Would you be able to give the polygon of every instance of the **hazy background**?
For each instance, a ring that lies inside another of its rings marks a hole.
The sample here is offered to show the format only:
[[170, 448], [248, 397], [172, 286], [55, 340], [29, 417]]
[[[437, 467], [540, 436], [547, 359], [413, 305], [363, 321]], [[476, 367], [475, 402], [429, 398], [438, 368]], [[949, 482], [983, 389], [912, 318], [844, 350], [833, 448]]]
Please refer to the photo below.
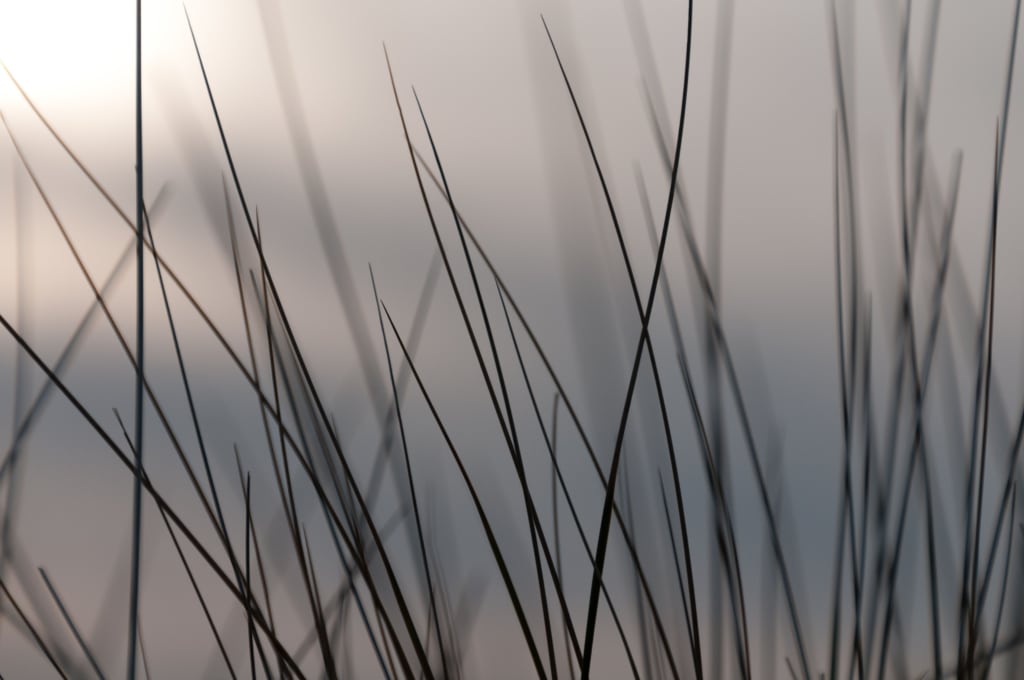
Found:
[[[301, 343], [358, 468], [366, 473], [376, 440], [357, 361], [308, 207], [268, 53], [260, 4], [288, 41], [301, 105], [377, 355], [377, 372], [384, 369], [367, 264], [400, 328], [407, 329], [436, 247], [419, 197], [389, 84], [382, 46], [386, 42], [415, 145], [428, 150], [410, 86], [421, 98], [457, 201], [543, 342], [602, 456], [611, 450], [638, 324], [609, 220], [540, 17], [543, 12], [566, 63], [614, 195], [643, 292], [654, 264], [633, 173], [641, 168], [658, 215], [668, 186], [645, 106], [643, 79], [655, 64], [668, 110], [658, 112], [674, 130], [681, 90], [686, 8], [683, 2], [608, 0], [533, 2], [359, 2], [211, 0], [187, 5], [247, 197], [259, 210], [268, 258]], [[786, 540], [801, 577], [799, 591], [819, 663], [824, 663], [841, 448], [836, 354], [832, 181], [835, 91], [825, 3], [734, 1], [723, 163], [721, 306], [760, 436], [777, 443], [786, 493]], [[63, 399], [53, 399], [23, 455], [17, 535], [26, 566], [45, 566], [85, 629], [112, 673], [123, 664], [132, 478]], [[144, 89], [146, 193], [168, 192], [153, 226], [159, 249], [241, 352], [245, 343], [226, 233], [221, 176], [227, 170], [180, 3], [144, 2]], [[0, 56], [54, 126], [125, 209], [134, 203], [134, 3], [0, 0]], [[1001, 111], [1013, 2], [942, 3], [927, 142], [944, 194], [955, 149], [965, 154], [954, 238], [962, 271], [960, 293], [979, 303], [986, 243], [996, 120]], [[840, 34], [852, 108], [862, 249], [877, 341], [877, 387], [887, 386], [901, 264], [897, 202], [898, 2], [840, 3]], [[0, 145], [0, 309], [49, 361], [59, 353], [93, 297], [7, 138]], [[466, 495], [419, 394], [411, 389], [407, 414], [415, 462], [456, 586], [487, 585], [469, 655], [482, 677], [517, 677], [529, 671], [505, 600]], [[513, 544], [528, 545], [512, 475], [447, 282], [442, 279], [428, 320], [418, 365]], [[242, 527], [232, 448], [237, 442], [258, 496], [275, 493], [251, 393], [179, 293], [170, 293], [207, 440], [235, 522]], [[104, 279], [132, 237], [4, 79], [0, 79], [0, 108], [94, 277]], [[143, 619], [152, 665], [165, 677], [219, 676], [207, 629], [153, 506], [147, 504]], [[1016, 120], [1024, 95], [1017, 86], [1011, 104], [1000, 213], [995, 352], [1000, 384], [1012, 415], [1022, 399], [1020, 279], [1023, 151]], [[682, 171], [699, 240], [705, 244], [717, 2], [696, 1], [692, 75]], [[131, 415], [134, 374], [104, 320], [96, 320], [66, 376], [111, 434], [119, 432], [111, 410]], [[147, 371], [194, 461], [198, 459], [151, 259], [147, 262]], [[695, 546], [708, 546], [708, 499], [681, 380], [669, 380]], [[737, 444], [734, 487], [743, 559], [758, 579], [765, 534], [746, 455]], [[205, 521], [150, 410], [146, 428], [150, 473], [197, 527]], [[655, 414], [648, 381], [633, 416], [637, 454], [652, 462], [641, 503], [657, 522], [656, 472], [662, 437], [641, 438]], [[576, 438], [564, 427], [560, 455], [594, 532], [599, 489]], [[0, 623], [0, 672], [14, 678], [46, 675], [38, 652]], [[680, 232], [672, 227], [665, 265], [686, 324], [697, 321]], [[8, 442], [16, 356], [13, 340], [0, 342], [0, 442]], [[939, 343], [967, 390], [973, 329]], [[134, 293], [127, 270], [109, 297], [126, 336], [134, 335]], [[652, 323], [662, 365], [675, 369], [666, 318], [660, 306]], [[926, 3], [919, 3], [911, 33], [911, 72], [919, 78]], [[548, 484], [540, 433], [524, 427], [538, 485]], [[674, 585], [656, 528], [643, 549], [664, 559], [652, 569], [659, 583]], [[582, 549], [568, 548], [581, 577], [567, 587], [582, 604], [590, 580]], [[943, 438], [945, 398], [937, 400], [934, 443], [939, 455], [964, 455]], [[453, 254], [458, 241], [438, 193], [427, 188]], [[530, 351], [532, 375], [549, 409], [552, 390]], [[609, 645], [606, 678], [625, 672], [616, 645]], [[320, 514], [310, 511], [311, 532], [328, 551]], [[516, 381], [522, 422], [531, 422], [517, 370]], [[230, 608], [207, 579], [209, 595], [227, 618]], [[697, 350], [703, 331], [687, 325], [688, 343]], [[708, 559], [696, 557], [699, 582], [707, 582]], [[28, 370], [29, 393], [43, 384], [40, 372]], [[492, 320], [501, 312], [487, 280]], [[283, 619], [306, 614], [282, 603]], [[234, 643], [246, 636], [235, 612]], [[910, 657], [919, 643], [908, 623]], [[920, 553], [920, 521], [910, 544]], [[390, 490], [381, 517], [396, 507]]]

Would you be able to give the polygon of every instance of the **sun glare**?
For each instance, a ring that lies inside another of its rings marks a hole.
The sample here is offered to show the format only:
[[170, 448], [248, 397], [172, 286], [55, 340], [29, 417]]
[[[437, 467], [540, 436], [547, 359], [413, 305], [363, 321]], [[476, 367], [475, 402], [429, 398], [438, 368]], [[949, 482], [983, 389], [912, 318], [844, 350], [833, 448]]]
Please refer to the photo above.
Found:
[[24, 86], [36, 96], [51, 102], [86, 101], [85, 97], [101, 97], [131, 86], [130, 75], [133, 66], [134, 32], [134, 3], [129, 0], [95, 0], [88, 2], [73, 0], [0, 0], [0, 57]]

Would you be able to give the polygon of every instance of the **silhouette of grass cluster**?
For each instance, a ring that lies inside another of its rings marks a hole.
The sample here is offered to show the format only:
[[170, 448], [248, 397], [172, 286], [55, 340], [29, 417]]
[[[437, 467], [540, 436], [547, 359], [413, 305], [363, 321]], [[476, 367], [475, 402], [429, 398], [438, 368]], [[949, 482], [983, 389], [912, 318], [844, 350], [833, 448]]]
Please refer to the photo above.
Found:
[[[194, 597], [192, 624], [209, 630], [210, 677], [358, 677], [411, 678], [487, 677], [490, 671], [468, 661], [486, 588], [510, 623], [505, 645], [522, 651], [526, 671], [544, 679], [618, 677], [601, 659], [616, 659], [632, 678], [986, 678], [995, 671], [1017, 678], [1024, 632], [1024, 587], [1016, 496], [1024, 422], [1003, 399], [993, 356], [997, 256], [1002, 180], [1021, 4], [996, 39], [1009, 41], [1002, 110], [996, 113], [989, 216], [982, 297], [973, 299], [953, 240], [962, 163], [957, 153], [948, 183], [938, 178], [926, 130], [940, 2], [926, 6], [923, 78], [910, 70], [911, 2], [901, 6], [897, 72], [899, 172], [893, 192], [898, 200], [901, 280], [885, 294], [899, 311], [893, 336], [879, 330], [863, 268], [861, 209], [838, 19], [832, 2], [827, 26], [835, 88], [833, 195], [835, 351], [841, 431], [831, 455], [840, 461], [832, 545], [801, 545], [793, 525], [777, 447], [752, 424], [768, 408], [744, 388], [720, 311], [722, 169], [712, 162], [707, 225], [693, 214], [680, 169], [691, 135], [710, 135], [712, 157], [724, 153], [725, 84], [713, 83], [711, 130], [687, 125], [691, 72], [708, 67], [720, 79], [728, 68], [730, 0], [716, 27], [694, 25], [693, 0], [689, 0], [674, 71], [682, 92], [674, 106], [647, 88], [651, 131], [661, 153], [657, 192], [636, 173], [641, 216], [619, 210], [570, 68], [558, 52], [557, 27], [539, 21], [578, 133], [635, 309], [614, 442], [598, 441], [586, 426], [582, 395], [571, 393], [551, 351], [460, 209], [459, 187], [446, 172], [446, 148], [433, 136], [426, 110], [384, 48], [379, 65], [394, 94], [394, 133], [404, 138], [411, 174], [394, 178], [390, 191], [417, 193], [435, 248], [412, 318], [399, 318], [377, 293], [368, 301], [355, 292], [360, 273], [342, 239], [294, 84], [283, 35], [269, 29], [266, 37], [305, 194], [334, 289], [317, 292], [337, 301], [358, 360], [360, 386], [374, 418], [374, 447], [338, 427], [326, 396], [336, 378], [312, 369], [294, 315], [264, 242], [256, 198], [246, 192], [218, 106], [218, 83], [205, 69], [200, 26], [191, 35], [226, 171], [223, 188], [234, 288], [246, 338], [238, 345], [160, 250], [148, 219], [162, 208], [164, 191], [147, 200], [143, 190], [142, 33], [138, 24], [135, 214], [118, 203], [5, 66], [23, 101], [133, 237], [107, 277], [91, 274], [16, 132], [3, 120], [13, 151], [79, 267], [94, 300], [59, 353], [43, 353], [7, 315], [0, 322], [18, 352], [18, 371], [46, 376], [37, 392], [14, 380], [16, 418], [0, 460], [4, 499], [0, 559], [3, 629], [30, 642], [59, 677], [174, 677], [173, 669], [151, 669], [146, 650], [164, 643], [144, 634], [143, 513], [155, 512]], [[79, 622], [96, 614], [72, 610], [44, 566], [34, 573], [15, 539], [19, 463], [28, 455], [27, 438], [51, 400], [66, 400], [133, 479], [131, 572], [124, 657], [102, 658]], [[467, 400], [483, 399], [498, 436], [486, 453], [508, 458], [513, 474], [502, 485], [516, 503], [498, 511], [468, 456], [417, 356], [435, 295], [451, 296], [459, 312], [447, 331], [466, 340], [471, 351], [460, 359], [481, 382]], [[242, 454], [211, 444], [211, 423], [194, 400], [196, 367], [183, 348], [170, 296], [181, 296], [222, 350], [221, 359], [249, 386], [235, 397], [257, 422], [264, 464], [273, 474], [273, 494], [256, 494]], [[462, 486], [445, 492], [464, 497], [485, 541], [488, 570], [479, 580], [452, 573], [437, 537], [448, 531], [432, 511], [419, 438], [405, 413], [426, 413]], [[91, 410], [64, 379], [92, 321], [102, 318], [136, 378], [131, 421]], [[944, 416], [965, 421], [965, 441], [950, 442], [927, 418], [942, 337], [959, 337], [974, 382], [957, 390], [960, 406]], [[145, 365], [145, 323], [166, 318], [190, 421], [185, 427], [170, 418], [166, 392]], [[156, 449], [179, 460], [193, 495], [186, 511], [146, 469]], [[128, 329], [110, 312], [109, 293], [135, 251], [137, 323]], [[833, 585], [828, 602], [804, 598], [798, 548], [814, 552]], [[580, 500], [558, 443], [570, 441], [601, 490], [598, 504]], [[649, 235], [654, 267], [645, 272], [627, 246], [623, 223], [642, 221]], [[657, 407], [643, 435], [657, 455], [644, 456], [630, 436], [641, 391]], [[668, 266], [686, 271], [696, 319], [684, 320]], [[765, 540], [761, 554], [740, 540], [739, 513], [751, 513]], [[692, 44], [714, 34], [713, 64], [694, 64]], [[155, 274], [163, 308], [143, 306], [146, 269]], [[638, 500], [629, 475], [657, 479], [651, 498]], [[754, 496], [738, 502], [736, 470], [752, 475]], [[168, 447], [143, 434], [144, 413], [155, 417]], [[686, 479], [706, 485], [706, 508], [685, 493]], [[304, 619], [299, 627], [279, 616], [285, 596]], [[927, 631], [924, 655], [908, 645], [910, 628]], [[523, 542], [509, 535], [500, 512], [525, 527]], [[871, 357], [891, 356], [892, 374], [880, 377]], [[235, 466], [230, 483], [214, 474], [217, 459]], [[907, 582], [922, 584], [928, 600], [912, 603]], [[657, 314], [672, 332], [665, 338], [651, 332]], [[959, 493], [940, 493], [938, 479], [953, 479]], [[671, 260], [669, 240], [682, 245], [682, 260]], [[707, 585], [697, 576], [697, 565], [711, 565]], [[707, 534], [692, 531], [696, 518], [711, 524]], [[695, 230], [712, 235], [702, 248]], [[680, 437], [681, 422], [697, 437]]]

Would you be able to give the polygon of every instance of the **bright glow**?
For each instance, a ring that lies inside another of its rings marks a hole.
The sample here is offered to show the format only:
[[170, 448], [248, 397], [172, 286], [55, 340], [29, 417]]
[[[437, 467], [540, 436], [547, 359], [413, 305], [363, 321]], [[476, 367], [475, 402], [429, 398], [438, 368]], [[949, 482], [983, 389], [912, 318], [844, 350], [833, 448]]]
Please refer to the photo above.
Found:
[[[73, 100], [92, 104], [117, 92], [128, 91], [133, 87], [135, 3], [130, 0], [0, 0], [0, 56], [23, 85], [34, 96], [49, 102]], [[9, 90], [9, 83], [3, 86], [5, 92]], [[9, 99], [5, 96], [4, 104], [9, 105]]]

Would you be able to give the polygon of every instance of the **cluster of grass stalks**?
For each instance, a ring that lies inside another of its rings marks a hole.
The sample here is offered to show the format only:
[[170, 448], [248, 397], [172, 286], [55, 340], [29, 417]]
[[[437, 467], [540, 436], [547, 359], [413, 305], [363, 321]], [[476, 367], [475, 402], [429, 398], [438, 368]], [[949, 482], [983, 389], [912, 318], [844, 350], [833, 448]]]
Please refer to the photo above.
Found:
[[[723, 1], [716, 31], [696, 25], [690, 0], [675, 70], [682, 99], [670, 107], [656, 88], [647, 88], [652, 134], [661, 152], [660, 196], [636, 173], [643, 215], [620, 213], [570, 69], [558, 53], [557, 27], [540, 20], [571, 111], [635, 309], [613, 442], [596, 440], [553, 355], [463, 214], [438, 141], [415, 89], [407, 94], [385, 48], [380, 58], [394, 95], [395, 134], [404, 136], [411, 173], [395, 183], [418, 195], [436, 248], [412, 318], [398, 318], [380, 296], [371, 268], [373, 299], [361, 299], [317, 160], [284, 42], [267, 13], [267, 41], [311, 215], [358, 361], [362, 389], [376, 428], [371, 446], [339, 428], [326, 396], [333, 378], [313, 370], [277, 277], [253, 198], [246, 193], [203, 58], [201, 30], [191, 34], [224, 164], [224, 220], [245, 344], [236, 343], [159, 250], [149, 218], [160, 209], [164, 193], [145, 198], [140, 65], [137, 86], [136, 217], [121, 207], [6, 68], [23, 101], [133, 236], [111, 273], [102, 279], [91, 274], [16, 133], [3, 119], [13, 149], [86, 280], [94, 300], [60, 353], [42, 357], [11, 316], [0, 315], [0, 324], [18, 349], [14, 422], [0, 465], [4, 496], [0, 565], [4, 635], [19, 635], [36, 647], [59, 677], [174, 676], [174, 669], [151, 669], [146, 652], [163, 641], [143, 635], [145, 513], [155, 512], [194, 597], [194, 620], [208, 629], [212, 677], [489, 677], [506, 672], [472, 661], [473, 629], [487, 586], [509, 624], [502, 644], [522, 654], [524, 672], [545, 678], [875, 677], [1018, 677], [1024, 630], [1024, 593], [1015, 492], [1024, 422], [1004, 401], [993, 359], [999, 210], [1020, 7], [1010, 16], [1003, 107], [997, 114], [982, 296], [973, 300], [953, 239], [962, 164], [957, 154], [948, 184], [938, 178], [926, 133], [940, 2], [927, 7], [923, 78], [910, 70], [911, 3], [901, 3], [897, 73], [901, 279], [889, 302], [899, 310], [892, 337], [878, 329], [865, 276], [849, 96], [834, 3], [828, 27], [835, 86], [833, 169], [836, 360], [841, 430], [833, 455], [840, 463], [833, 544], [807, 546], [834, 584], [827, 602], [806, 599], [775, 443], [753, 425], [766, 406], [744, 389], [720, 311], [724, 84], [713, 88], [709, 223], [696, 223], [680, 170], [693, 129], [686, 124], [692, 70], [709, 66], [716, 79], [727, 78], [731, 3]], [[130, 475], [134, 486], [128, 624], [123, 637], [128, 661], [96, 655], [75, 611], [45, 568], [27, 570], [14, 527], [28, 436], [52, 399], [65, 399]], [[454, 331], [469, 344], [463, 361], [481, 381], [466, 400], [483, 398], [497, 438], [486, 449], [514, 472], [505, 485], [516, 504], [498, 510], [454, 432], [417, 355], [435, 295], [451, 296], [459, 309]], [[210, 423], [196, 404], [194, 369], [182, 346], [171, 296], [182, 296], [248, 388], [236, 401], [253, 409], [261, 443], [258, 451], [223, 450], [209, 443]], [[483, 535], [488, 570], [482, 581], [454, 574], [437, 538], [451, 529], [437, 523], [408, 409], [424, 412], [461, 484], [450, 493], [468, 497], [470, 518]], [[102, 317], [136, 378], [133, 426], [89, 408], [64, 379], [91, 322]], [[943, 335], [963, 342], [973, 382], [960, 390], [963, 404], [943, 417], [965, 419], [966, 441], [947, 442], [926, 416]], [[177, 425], [144, 363], [144, 314], [166, 321], [190, 422]], [[178, 459], [193, 496], [186, 507], [146, 471], [155, 440], [142, 432], [151, 415], [169, 444], [158, 453]], [[109, 293], [134, 248], [137, 264], [135, 345], [109, 308]], [[667, 270], [669, 240], [680, 241], [696, 318], [685, 321]], [[654, 267], [643, 272], [627, 246], [624, 222], [642, 222], [648, 232]], [[765, 539], [760, 554], [739, 537], [742, 512], [751, 512]], [[581, 500], [568, 470], [585, 470], [601, 491], [597, 504]], [[650, 456], [633, 436], [641, 391], [653, 415], [644, 421]], [[713, 64], [693, 64], [693, 42], [715, 33]], [[163, 306], [144, 308], [145, 268], [154, 272]], [[273, 474], [273, 492], [256, 494], [248, 461]], [[734, 479], [741, 469], [753, 479], [753, 498], [739, 502]], [[629, 476], [657, 479], [651, 498], [639, 499]], [[704, 484], [703, 508], [684, 491], [688, 479]], [[34, 394], [25, 387], [27, 371], [42, 372], [46, 381]], [[889, 356], [892, 374], [879, 378], [872, 356]], [[652, 333], [654, 315], [664, 315], [668, 338]], [[225, 460], [235, 467], [229, 483], [214, 473]], [[924, 652], [912, 648], [913, 629], [923, 630]], [[522, 543], [505, 529], [511, 521], [525, 531]], [[702, 251], [695, 231], [702, 225], [711, 236]], [[302, 621], [280, 617], [284, 599]], [[939, 479], [954, 479], [955, 493], [940, 492]], [[928, 598], [911, 602], [918, 582]], [[567, 450], [584, 458], [566, 466]], [[704, 584], [697, 567], [710, 564]]]

